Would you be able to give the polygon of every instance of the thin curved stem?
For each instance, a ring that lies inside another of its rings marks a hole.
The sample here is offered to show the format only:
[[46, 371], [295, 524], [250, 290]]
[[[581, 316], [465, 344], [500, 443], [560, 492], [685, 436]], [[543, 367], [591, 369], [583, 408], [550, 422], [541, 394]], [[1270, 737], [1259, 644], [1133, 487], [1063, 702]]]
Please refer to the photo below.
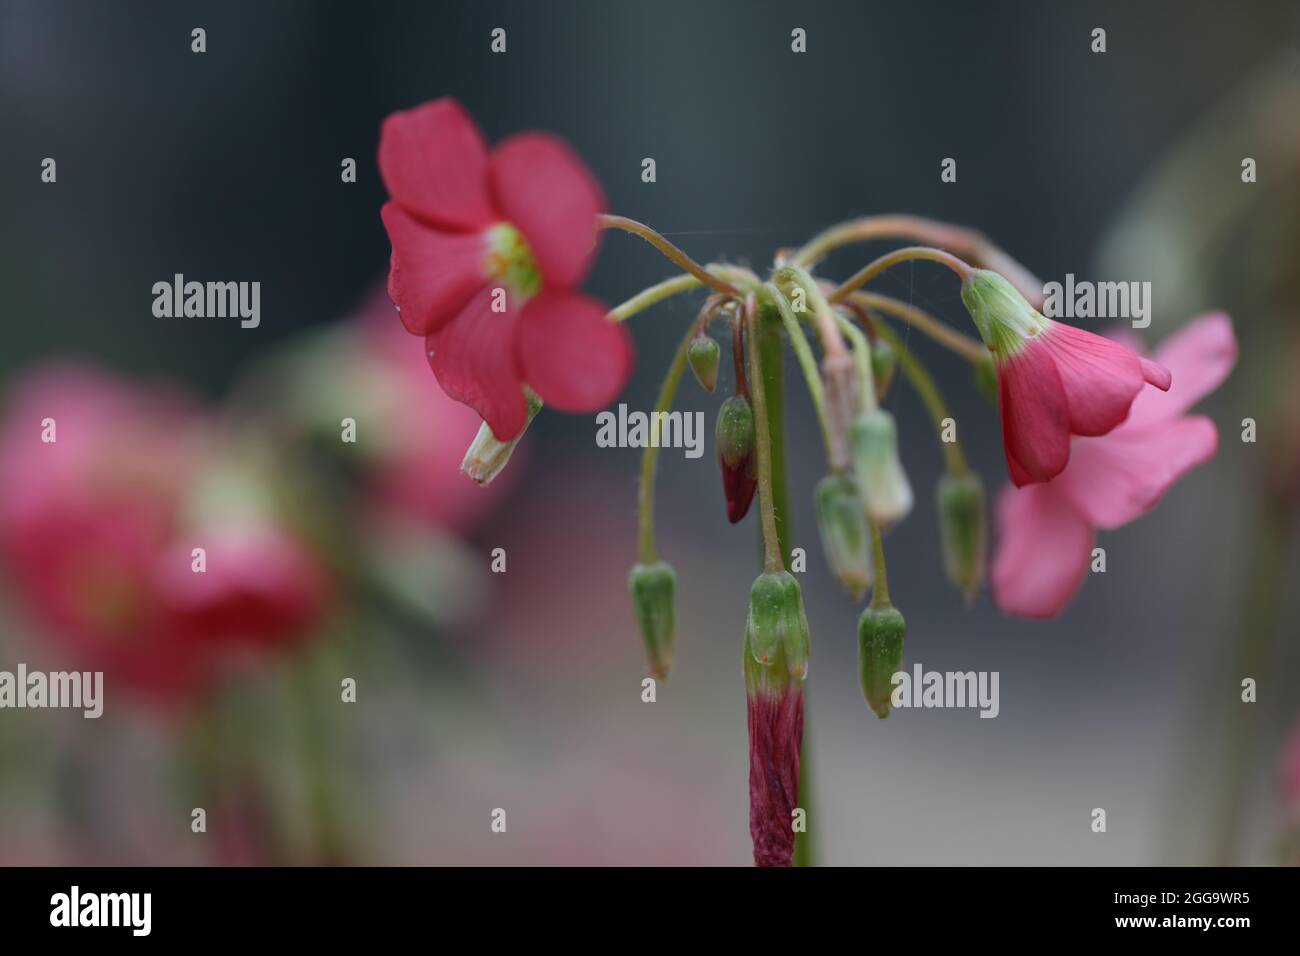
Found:
[[615, 215], [602, 214], [598, 218], [599, 227], [607, 229], [619, 229], [637, 235], [651, 244], [666, 257], [697, 278], [703, 283], [716, 291], [733, 298], [739, 298], [742, 293], [728, 282], [713, 275], [670, 241], [649, 226], [629, 218]]
[[812, 314], [822, 346], [823, 353], [828, 357], [846, 355], [847, 350], [834, 317], [834, 312], [820, 286], [804, 268], [792, 265], [777, 268], [773, 274], [774, 283], [780, 283], [783, 278], [788, 278], [791, 283], [803, 289], [812, 306]]
[[[691, 273], [668, 278], [642, 291], [608, 312], [607, 319], [616, 322], [623, 321], [656, 304], [680, 293], [701, 287], [705, 284]], [[711, 274], [720, 278], [726, 278], [747, 288], [756, 288], [759, 284], [758, 277], [748, 270], [741, 267], [717, 263], [711, 263], [704, 268]]]
[[852, 292], [894, 266], [905, 262], [922, 260], [936, 262], [947, 267], [964, 280], [975, 271], [967, 263], [944, 250], [925, 246], [913, 246], [895, 250], [878, 257], [833, 291], [829, 297], [830, 302], [835, 303], [843, 300]]
[[833, 250], [854, 243], [888, 239], [902, 239], [942, 248], [975, 265], [998, 272], [1008, 279], [1035, 307], [1041, 309], [1043, 300], [1043, 284], [1033, 273], [978, 231], [940, 221], [915, 216], [890, 214], [864, 217], [833, 226], [819, 234], [788, 258], [789, 262], [811, 268], [817, 261]]
[[[788, 301], [774, 283], [768, 283], [765, 287], [777, 308], [806, 382], [817, 416], [828, 458], [833, 457], [833, 448], [830, 428], [826, 413], [824, 388], [819, 374], [816, 361], [806, 337]], [[835, 467], [833, 460], [830, 464]]]
[[940, 344], [961, 356], [973, 365], [979, 365], [988, 360], [990, 353], [983, 344], [949, 327], [933, 316], [918, 307], [894, 298], [870, 292], [855, 291], [847, 298], [854, 304], [888, 313], [913, 326]]
[[[926, 407], [936, 429], [942, 432], [944, 420], [951, 417], [947, 404], [937, 384], [925, 366], [905, 344], [897, 332], [876, 316], [874, 322], [877, 334], [894, 349], [903, 373]], [[943, 451], [948, 472], [955, 476], [965, 475], [970, 469], [959, 441], [946, 442], [941, 439], [940, 443]]]
[[754, 297], [752, 293], [745, 298], [744, 311], [750, 380], [756, 384], [751, 393], [755, 423], [755, 442], [757, 458], [758, 490], [764, 552], [764, 569], [768, 572], [782, 571], [785, 567], [775, 519], [770, 438], [766, 392], [764, 385], [762, 360], [760, 353], [758, 322]]
[[[649, 443], [643, 452], [638, 497], [638, 549], [640, 562], [646, 564], [655, 562], [658, 558], [654, 526], [654, 489], [657, 461], [659, 449], [656, 443]], [[666, 413], [670, 410], [686, 367], [689, 345], [695, 335], [696, 325], [693, 320], [674, 356], [661, 386], [654, 410], [655, 413]], [[651, 416], [651, 421], [658, 421], [657, 414]]]
[[887, 572], [882, 536], [878, 526], [868, 518], [872, 549], [873, 573], [874, 580], [871, 606], [876, 609], [887, 607], [892, 604], [888, 585]]
[[836, 311], [836, 319], [844, 333], [853, 343], [853, 357], [860, 381], [860, 397], [861, 405], [860, 412], [872, 412], [877, 406], [875, 391], [874, 376], [870, 359], [870, 347], [864, 334], [847, 318]]

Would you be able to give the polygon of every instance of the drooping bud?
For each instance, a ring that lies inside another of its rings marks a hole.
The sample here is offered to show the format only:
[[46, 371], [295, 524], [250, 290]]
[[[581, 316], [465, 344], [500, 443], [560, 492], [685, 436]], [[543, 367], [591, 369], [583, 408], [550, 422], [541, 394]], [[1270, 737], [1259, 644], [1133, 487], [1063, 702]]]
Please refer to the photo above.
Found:
[[875, 714], [882, 719], [887, 717], [891, 711], [892, 677], [902, 668], [905, 631], [905, 621], [900, 612], [890, 604], [880, 608], [869, 606], [863, 611], [858, 623], [860, 679], [865, 699]]
[[756, 663], [767, 666], [783, 661], [791, 677], [802, 680], [806, 673], [810, 644], [809, 630], [800, 587], [792, 574], [784, 570], [777, 572], [765, 572], [758, 577], [752, 586], [746, 628], [746, 643]]
[[909, 513], [913, 503], [913, 494], [899, 458], [896, 427], [893, 417], [888, 411], [878, 408], [860, 416], [854, 424], [851, 434], [854, 462], [868, 517], [882, 529], [895, 524]]
[[870, 346], [870, 357], [877, 401], [882, 401], [888, 392], [894, 378], [897, 368], [897, 355], [891, 345], [883, 339], [878, 339]]
[[871, 583], [871, 546], [864, 503], [856, 480], [850, 475], [830, 475], [820, 481], [815, 492], [815, 511], [824, 553], [828, 563], [840, 583], [855, 600], [860, 600]]
[[978, 391], [996, 408], [999, 403], [999, 387], [997, 367], [991, 352], [987, 357], [974, 367], [973, 374], [974, 383]]
[[461, 471], [481, 485], [487, 485], [504, 469], [528, 426], [542, 408], [542, 400], [530, 391], [525, 391], [528, 408], [528, 414], [524, 428], [514, 438], [504, 442], [498, 440], [485, 421], [467, 450], [461, 465]]
[[985, 344], [998, 360], [1002, 361], [1018, 353], [1028, 340], [1050, 329], [1051, 322], [1037, 311], [1011, 283], [995, 271], [983, 269], [971, 270], [962, 283], [960, 294], [963, 302], [975, 323]]
[[688, 348], [688, 363], [695, 377], [701, 386], [710, 393], [715, 391], [720, 361], [720, 346], [711, 336], [701, 333], [692, 340]]
[[986, 499], [983, 483], [977, 474], [970, 472], [959, 476], [947, 474], [938, 481], [936, 491], [938, 516], [944, 564], [947, 576], [963, 594], [968, 603], [973, 600], [984, 580], [986, 563], [987, 533]]
[[825, 408], [830, 446], [828, 450], [832, 467], [847, 467], [850, 454], [850, 433], [852, 425], [862, 408], [858, 370], [852, 358], [848, 354], [828, 355], [822, 362], [822, 373], [825, 397]]
[[637, 620], [645, 645], [652, 674], [657, 678], [666, 678], [672, 669], [675, 632], [675, 572], [666, 562], [659, 561], [649, 564], [636, 564], [629, 574], [629, 587]]
[[744, 643], [743, 664], [747, 693], [750, 770], [750, 828], [756, 866], [791, 866], [795, 839], [793, 811], [798, 807], [803, 716], [803, 678], [806, 671], [809, 639], [800, 590], [794, 578], [786, 572], [761, 574], [752, 590]]
[[730, 523], [737, 523], [744, 518], [749, 509], [757, 487], [757, 473], [755, 451], [755, 435], [753, 411], [748, 398], [737, 394], [726, 400], [719, 409], [715, 432], [715, 441]]

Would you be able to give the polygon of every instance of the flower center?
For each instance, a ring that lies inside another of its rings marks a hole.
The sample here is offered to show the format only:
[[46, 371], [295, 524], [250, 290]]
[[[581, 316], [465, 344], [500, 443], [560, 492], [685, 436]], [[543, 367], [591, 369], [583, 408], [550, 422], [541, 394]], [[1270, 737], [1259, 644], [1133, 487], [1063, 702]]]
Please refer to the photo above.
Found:
[[528, 242], [517, 228], [508, 223], [499, 223], [486, 230], [487, 250], [484, 262], [484, 269], [489, 278], [503, 282], [509, 289], [512, 298], [521, 302], [537, 294], [541, 289], [542, 277]]

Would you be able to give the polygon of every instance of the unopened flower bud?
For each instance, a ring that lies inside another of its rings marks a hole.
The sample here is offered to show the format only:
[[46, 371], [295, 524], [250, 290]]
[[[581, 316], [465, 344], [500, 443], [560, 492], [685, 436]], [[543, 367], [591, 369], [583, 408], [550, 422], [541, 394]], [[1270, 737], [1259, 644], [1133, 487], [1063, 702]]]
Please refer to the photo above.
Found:
[[892, 415], [883, 409], [878, 408], [860, 416], [854, 424], [851, 434], [854, 461], [868, 517], [881, 528], [895, 524], [908, 514], [913, 504], [913, 494], [898, 455], [896, 426]]
[[902, 668], [905, 631], [905, 620], [896, 608], [890, 605], [882, 608], [870, 607], [865, 608], [858, 623], [860, 678], [865, 699], [878, 718], [886, 718], [891, 711], [892, 677]]
[[652, 674], [658, 678], [667, 677], [673, 666], [673, 647], [675, 635], [675, 573], [670, 565], [662, 561], [649, 564], [636, 564], [629, 574], [629, 585], [636, 617], [646, 648]]
[[936, 490], [938, 517], [945, 570], [948, 577], [969, 602], [973, 600], [984, 580], [986, 559], [987, 535], [986, 503], [984, 485], [978, 475], [969, 472], [959, 476], [948, 474], [939, 479]]
[[760, 574], [752, 589], [744, 641], [743, 664], [747, 693], [750, 770], [750, 827], [756, 866], [790, 866], [795, 836], [792, 826], [792, 814], [799, 801], [800, 765], [803, 719], [803, 678], [806, 673], [809, 637], [799, 585], [787, 571]]
[[754, 420], [752, 408], [746, 397], [738, 395], [725, 400], [719, 410], [715, 431], [715, 443], [722, 476], [729, 521], [734, 524], [743, 519], [749, 509], [757, 487]]
[[481, 485], [487, 485], [504, 469], [528, 426], [542, 408], [543, 403], [535, 394], [526, 391], [528, 413], [525, 425], [516, 436], [508, 441], [502, 442], [496, 437], [486, 422], [482, 423], [478, 432], [468, 448], [461, 465], [461, 471]]
[[[746, 647], [756, 663], [784, 671], [794, 680], [802, 680], [806, 673], [810, 646], [810, 635], [800, 587], [793, 575], [786, 571], [761, 573], [752, 586], [746, 628]], [[777, 674], [771, 679], [780, 681]]]
[[815, 492], [815, 511], [824, 553], [828, 563], [840, 583], [855, 600], [860, 600], [871, 583], [871, 547], [865, 509], [857, 482], [851, 475], [836, 474], [825, 477], [819, 483]]
[[894, 378], [897, 368], [897, 355], [891, 345], [883, 339], [878, 339], [870, 346], [870, 357], [876, 396], [878, 401], [882, 401], [888, 392]]
[[705, 390], [711, 393], [715, 390], [720, 362], [720, 345], [711, 337], [702, 333], [691, 341], [687, 352], [688, 363], [696, 379]]

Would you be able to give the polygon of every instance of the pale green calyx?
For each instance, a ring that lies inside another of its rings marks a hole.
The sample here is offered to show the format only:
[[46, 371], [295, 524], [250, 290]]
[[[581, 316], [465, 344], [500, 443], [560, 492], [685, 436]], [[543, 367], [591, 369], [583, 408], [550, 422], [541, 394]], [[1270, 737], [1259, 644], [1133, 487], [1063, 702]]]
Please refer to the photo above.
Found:
[[484, 270], [488, 278], [503, 282], [508, 288], [512, 298], [519, 302], [529, 299], [540, 291], [542, 283], [542, 275], [527, 240], [519, 230], [511, 224], [502, 222], [491, 226], [485, 233], [487, 249], [484, 261]]
[[486, 422], [482, 423], [476, 436], [468, 448], [461, 465], [461, 470], [480, 485], [487, 485], [505, 468], [526, 429], [543, 405], [541, 399], [527, 389], [524, 394], [528, 405], [528, 414], [524, 428], [513, 438], [504, 442], [498, 439]]
[[1042, 334], [1050, 328], [1051, 322], [1037, 311], [1010, 282], [996, 272], [981, 269], [972, 271], [962, 284], [960, 294], [963, 302], [973, 319], [986, 346], [1000, 360], [1012, 357], [1021, 350], [1029, 339]]

